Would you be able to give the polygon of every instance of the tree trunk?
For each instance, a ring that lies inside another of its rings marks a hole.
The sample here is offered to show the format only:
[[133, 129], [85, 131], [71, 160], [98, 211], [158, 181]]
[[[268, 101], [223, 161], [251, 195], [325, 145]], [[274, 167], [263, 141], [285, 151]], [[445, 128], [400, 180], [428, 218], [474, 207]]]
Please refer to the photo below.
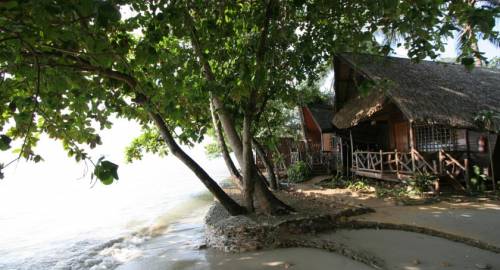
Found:
[[[241, 168], [243, 168], [245, 163], [243, 156], [244, 154], [242, 142], [235, 128], [233, 119], [229, 115], [225, 109], [222, 101], [217, 96], [211, 96], [211, 100], [219, 117], [222, 126], [233, 151]], [[264, 181], [259, 175], [252, 159], [251, 162], [253, 169], [252, 177], [255, 178], [256, 195], [262, 203], [265, 212], [272, 214], [275, 213], [282, 213], [285, 211], [292, 211], [293, 209], [282, 202], [272, 194], [272, 192], [265, 186]], [[187, 24], [190, 29], [191, 42], [194, 50], [199, 59], [200, 64], [208, 81], [216, 81], [216, 78], [212, 70], [209, 62], [200, 43], [195, 25], [188, 11], [185, 15]], [[270, 10], [271, 5], [268, 5], [268, 10]]]
[[221, 149], [222, 155], [226, 165], [236, 185], [242, 190], [242, 178], [233, 161], [230, 156], [228, 148], [225, 142], [224, 136], [221, 123], [218, 117], [212, 102], [210, 102], [211, 115], [218, 143]]
[[[471, 22], [467, 21], [464, 27], [465, 31], [468, 36], [469, 40], [471, 40], [471, 48], [473, 51], [475, 65], [476, 67], [480, 67], [484, 64], [480, 56], [479, 52], [478, 41], [472, 25], [471, 26]], [[473, 8], [476, 4], [476, 0], [468, 0], [468, 5]]]
[[276, 190], [278, 189], [278, 186], [276, 176], [274, 170], [273, 164], [272, 163], [267, 156], [262, 146], [254, 137], [253, 142], [253, 144], [257, 154], [260, 158], [264, 164], [266, 168], [268, 179], [271, 189]]
[[201, 181], [206, 187], [224, 207], [231, 215], [236, 215], [245, 214], [247, 211], [226, 194], [214, 180], [188, 155], [183, 151], [175, 141], [170, 131], [160, 115], [155, 113], [149, 112], [150, 117], [158, 128], [163, 139], [167, 145], [171, 153], [184, 163]]
[[212, 101], [224, 131], [227, 136], [228, 141], [241, 167], [241, 163], [243, 155], [243, 149], [242, 142], [233, 124], [234, 122], [231, 116], [227, 112], [222, 102], [218, 97], [212, 97], [211, 101]]
[[243, 164], [241, 164], [243, 171], [244, 192], [245, 206], [250, 212], [254, 212], [254, 200], [253, 200], [255, 181], [255, 174], [253, 158], [252, 146], [251, 123], [251, 117], [247, 112], [244, 117], [243, 124], [243, 143], [242, 141], [243, 149]]

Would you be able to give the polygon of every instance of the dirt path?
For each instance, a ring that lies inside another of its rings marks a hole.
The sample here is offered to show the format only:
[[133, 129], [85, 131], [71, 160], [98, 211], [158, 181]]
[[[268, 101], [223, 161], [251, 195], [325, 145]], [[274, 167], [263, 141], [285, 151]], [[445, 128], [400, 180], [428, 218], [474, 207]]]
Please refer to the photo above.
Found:
[[475, 239], [495, 246], [500, 247], [500, 206], [496, 204], [486, 203], [454, 203], [443, 202], [432, 205], [418, 206], [399, 206], [375, 208], [376, 212], [359, 216], [354, 218], [355, 220], [387, 223], [412, 225], [422, 227]]
[[340, 230], [334, 233], [319, 234], [317, 237], [321, 239], [333, 241], [348, 246], [353, 249], [381, 259], [385, 262], [383, 269], [406, 269], [411, 270], [424, 269], [428, 270], [439, 269], [500, 269], [500, 258], [499, 254], [468, 246], [464, 244], [454, 242], [444, 239], [421, 234], [401, 231], [389, 230], [383, 230], [364, 229], [360, 230]]
[[360, 205], [370, 207], [376, 212], [353, 217], [350, 220], [409, 225], [428, 228], [430, 229], [474, 239], [500, 248], [500, 201], [486, 200], [479, 200], [468, 202], [450, 202], [444, 201], [436, 203], [423, 205], [402, 205], [391, 199], [379, 199], [372, 193], [362, 193], [356, 192], [346, 189], [331, 189], [318, 187], [315, 182], [309, 182], [296, 186], [294, 191], [306, 195], [337, 203], [360, 206]]

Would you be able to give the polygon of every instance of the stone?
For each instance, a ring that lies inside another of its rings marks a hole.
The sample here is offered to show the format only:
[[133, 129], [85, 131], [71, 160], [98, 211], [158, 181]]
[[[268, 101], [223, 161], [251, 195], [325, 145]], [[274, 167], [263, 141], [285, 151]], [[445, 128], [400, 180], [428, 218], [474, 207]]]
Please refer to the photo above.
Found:
[[207, 248], [207, 245], [205, 244], [201, 244], [197, 246], [198, 251], [199, 250], [202, 250]]
[[419, 265], [421, 263], [419, 259], [415, 259], [412, 261], [413, 265]]

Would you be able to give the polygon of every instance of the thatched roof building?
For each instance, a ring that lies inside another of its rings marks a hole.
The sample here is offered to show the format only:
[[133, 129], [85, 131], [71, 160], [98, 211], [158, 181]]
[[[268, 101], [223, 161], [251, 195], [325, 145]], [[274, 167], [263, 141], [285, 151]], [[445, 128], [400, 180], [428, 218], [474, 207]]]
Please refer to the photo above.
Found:
[[[491, 111], [500, 113], [500, 70], [484, 68], [476, 68], [467, 71], [463, 65], [425, 61], [415, 63], [407, 59], [392, 57], [385, 57], [362, 54], [338, 54], [337, 59], [345, 65], [354, 70], [367, 80], [374, 83], [368, 92], [349, 99], [335, 114], [333, 118], [333, 124], [338, 128], [348, 128], [354, 126], [378, 112], [389, 102], [396, 105], [408, 120], [416, 123], [445, 125], [451, 127], [476, 129], [480, 128], [474, 119], [481, 111]], [[494, 125], [500, 128], [500, 120], [494, 118]]]
[[318, 126], [321, 130], [322, 133], [326, 133], [333, 132], [335, 129], [331, 121], [333, 117], [333, 108], [331, 105], [320, 103], [312, 103], [314, 104], [309, 104], [307, 107], [310, 111], [312, 115], [314, 120]]

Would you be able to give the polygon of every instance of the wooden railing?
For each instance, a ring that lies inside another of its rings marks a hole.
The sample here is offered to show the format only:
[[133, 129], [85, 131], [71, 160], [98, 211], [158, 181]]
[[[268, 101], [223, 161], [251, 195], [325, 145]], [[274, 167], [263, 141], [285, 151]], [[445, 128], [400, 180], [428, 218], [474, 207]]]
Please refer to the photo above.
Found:
[[296, 152], [291, 152], [291, 160], [292, 164], [302, 160], [304, 162], [312, 169], [319, 167], [323, 167], [325, 169], [334, 169], [336, 162], [336, 156], [331, 152], [320, 151], [302, 152], [294, 151]]
[[464, 159], [464, 164], [461, 164], [459, 161], [443, 150], [439, 150], [440, 173], [443, 174], [448, 175], [450, 180], [452, 180], [452, 183], [455, 188], [465, 191], [465, 187], [460, 183], [459, 178], [462, 174], [465, 179], [465, 182], [468, 188], [469, 181], [468, 159]]
[[400, 152], [396, 151], [390, 152], [378, 151], [380, 152], [364, 151], [354, 151], [352, 158], [353, 170], [380, 173], [412, 174], [417, 173], [429, 173], [437, 174], [437, 166], [431, 166], [422, 156], [418, 151], [413, 150], [409, 152]]

